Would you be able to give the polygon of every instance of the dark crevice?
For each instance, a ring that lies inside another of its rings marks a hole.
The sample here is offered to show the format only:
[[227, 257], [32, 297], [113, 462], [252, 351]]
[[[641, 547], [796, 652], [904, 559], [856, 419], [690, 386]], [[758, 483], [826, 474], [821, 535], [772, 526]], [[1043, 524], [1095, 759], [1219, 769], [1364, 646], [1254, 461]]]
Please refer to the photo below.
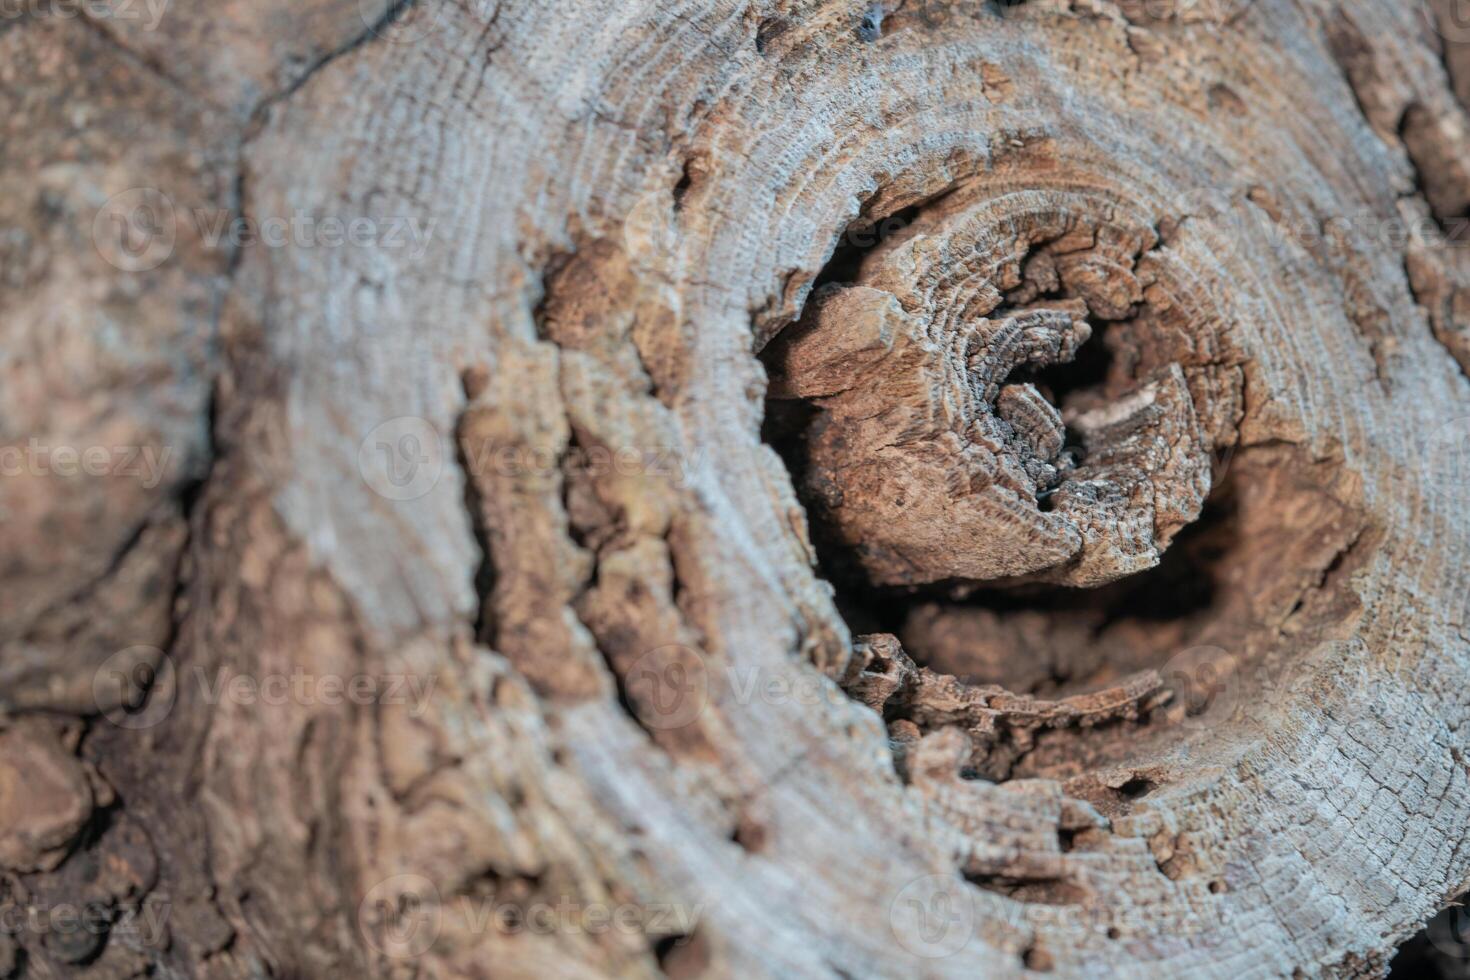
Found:
[[[496, 579], [489, 527], [486, 523], [486, 503], [472, 471], [472, 463], [467, 454], [467, 440], [464, 436], [461, 419], [461, 430], [456, 432], [455, 442], [459, 465], [464, 475], [464, 505], [469, 516], [473, 533], [480, 550], [480, 561], [475, 573], [474, 584], [477, 606], [472, 625], [475, 641], [493, 646], [494, 630], [490, 598]], [[484, 388], [486, 381], [483, 371], [471, 370], [464, 373], [462, 382], [466, 399], [472, 402]]]
[[765, 822], [748, 811], [741, 813], [729, 838], [747, 853], [759, 853], [764, 849], [768, 841], [769, 830]]
[[1363, 541], [1365, 530], [1361, 529], [1347, 540], [1346, 544], [1338, 550], [1332, 559], [1319, 575], [1316, 584], [1316, 589], [1322, 589], [1339, 576], [1344, 569], [1351, 566], [1350, 561], [1359, 545]]
[[[896, 605], [886, 596], [874, 593], [854, 556], [818, 521], [809, 528], [817, 555], [820, 575], [837, 585], [837, 600], [840, 610], [855, 633], [893, 632], [885, 626], [904, 605], [900, 599]], [[888, 214], [860, 217], [844, 228], [831, 255], [814, 280], [812, 293], [827, 286], [850, 285], [858, 281], [864, 259], [887, 240], [913, 224], [925, 207], [946, 196], [952, 189]], [[760, 436], [784, 461], [796, 490], [809, 514], [819, 512], [811, 498], [814, 488], [809, 487], [806, 446], [823, 417], [820, 408], [808, 400], [768, 398]], [[780, 349], [778, 344], [768, 343], [761, 357], [771, 375], [771, 357]], [[836, 499], [824, 501], [830, 507], [841, 503]]]
[[[1407, 147], [1406, 135], [1415, 128], [1415, 122], [1423, 111], [1423, 107], [1418, 102], [1412, 102], [1405, 106], [1399, 118], [1396, 131], [1399, 141]], [[1413, 160], [1411, 155], [1410, 177], [1413, 184], [1411, 195], [1425, 198], [1424, 175], [1419, 166]]]
[[553, 307], [560, 278], [583, 250], [583, 243], [579, 241], [572, 248], [553, 251], [542, 263], [541, 296], [533, 310], [532, 317], [538, 340], [555, 342], [553, 336], [555, 321]]
[[1125, 812], [1136, 800], [1155, 791], [1161, 776], [1148, 765], [1181, 736], [1201, 741], [1236, 724], [1237, 713], [1253, 701], [1264, 676], [1253, 652], [1277, 633], [1295, 605], [1291, 633], [1341, 629], [1362, 607], [1350, 584], [1352, 574], [1375, 553], [1382, 536], [1353, 509], [1321, 489], [1335, 468], [1329, 461], [1314, 468], [1293, 447], [1268, 446], [1243, 451], [1200, 522], [1185, 529], [1157, 569], [1097, 590], [1044, 589], [980, 593], [961, 602], [923, 601], [888, 605], [847, 601], [868, 618], [887, 614], [889, 627], [915, 662], [974, 686], [992, 685], [1046, 699], [1061, 699], [1104, 689], [1148, 669], [1156, 670], [1171, 699], [1122, 723], [1115, 736], [1078, 738], [1067, 729], [1037, 732], [1028, 750], [1009, 761], [994, 755], [995, 773], [1010, 777], [1069, 778], [1079, 771], [1128, 768], [1136, 778], [1115, 786], [1096, 781], [1076, 791], [1107, 812]]
[[[1080, 346], [1075, 357], [1070, 361], [1059, 362], [1039, 368], [1021, 368], [1012, 372], [1006, 383], [1031, 383], [1058, 409], [1065, 411], [1078, 393], [1102, 388], [1111, 376], [1116, 360], [1114, 352], [1107, 342], [1108, 332], [1116, 327], [1108, 321], [1088, 320], [1092, 330], [1092, 337]], [[1075, 440], [1069, 440], [1069, 444], [1075, 444]]]
[[859, 219], [845, 229], [831, 257], [814, 281], [813, 290], [829, 284], [852, 284], [858, 280], [863, 261], [868, 255], [895, 234], [912, 225], [926, 205], [916, 204], [875, 220]]
[[819, 409], [808, 400], [773, 400], [767, 402], [766, 413], [762, 423], [761, 436], [763, 442], [771, 447], [786, 463], [794, 485], [799, 490], [806, 485], [807, 457], [804, 447], [811, 426], [820, 413]]
[[[172, 563], [173, 573], [172, 587], [168, 600], [168, 632], [160, 644], [165, 660], [155, 667], [139, 663], [131, 673], [135, 701], [125, 707], [131, 712], [146, 708], [155, 681], [167, 667], [178, 663], [183, 626], [180, 614], [188, 589], [192, 583], [190, 553], [194, 543], [202, 534], [202, 505], [218, 460], [219, 432], [219, 386], [217, 382], [212, 388], [206, 409], [207, 444], [204, 451], [207, 462], [203, 473], [180, 488], [177, 497], [178, 514], [184, 526], [184, 536]], [[132, 549], [155, 524], [149, 521], [143, 525], [138, 534], [118, 556], [107, 577], [117, 572]], [[68, 600], [75, 603], [88, 601], [85, 594]], [[100, 587], [105, 577], [93, 586]]]
[[[1044, 586], [976, 591], [959, 602], [947, 602], [896, 590], [876, 590], [862, 581], [855, 568], [840, 565], [842, 557], [819, 548], [824, 568], [842, 583], [836, 600], [855, 633], [893, 633], [903, 638], [906, 650], [923, 666], [940, 653], [940, 661], [929, 665], [973, 683], [996, 683], [1021, 693], [1047, 697], [1087, 687], [1104, 659], [1095, 648], [1111, 630], [1133, 638], [1156, 632], [1165, 650], [1171, 648], [1173, 638], [1196, 617], [1209, 613], [1218, 601], [1220, 562], [1237, 540], [1233, 497], [1221, 493], [1209, 501], [1199, 521], [1183, 530], [1157, 567], [1118, 583], [1091, 590]], [[1002, 637], [1009, 624], [1024, 624], [1041, 618], [1059, 625], [1049, 636], [1053, 660], [1036, 660], [1034, 651], [1018, 648], [1024, 662], [1014, 671], [997, 664], [998, 673], [963, 671], [947, 654], [935, 649], [935, 639], [927, 625], [936, 613], [947, 616], [967, 610], [977, 614]]]
[[812, 290], [828, 284], [852, 284], [858, 281], [863, 261], [873, 252], [894, 236], [913, 225], [923, 214], [943, 203], [964, 186], [964, 181], [956, 181], [927, 196], [896, 210], [885, 210], [875, 203], [884, 200], [878, 196], [870, 196], [864, 203], [861, 214], [843, 229], [831, 254], [813, 282]]
[[614, 680], [616, 702], [622, 711], [656, 744], [658, 743], [658, 730], [646, 723], [644, 711], [635, 704], [630, 693], [625, 671], [618, 670], [618, 660], [598, 643], [597, 649]]
[[789, 22], [781, 18], [773, 17], [761, 21], [756, 30], [755, 46], [758, 53], [764, 55], [772, 42], [791, 28]]
[[1117, 788], [1122, 795], [1130, 800], [1139, 800], [1157, 788], [1157, 784], [1153, 781], [1142, 777], [1133, 777]]
[[1388, 980], [1464, 980], [1470, 972], [1470, 917], [1461, 903], [1466, 896], [1462, 896], [1437, 914], [1420, 930], [1400, 945], [1389, 963], [1387, 975]]
[[1398, 122], [1397, 135], [1410, 159], [1414, 184], [1414, 192], [1426, 201], [1442, 232], [1453, 238], [1458, 237], [1470, 212], [1470, 192], [1466, 191], [1467, 172], [1465, 157], [1466, 148], [1464, 139], [1456, 139], [1446, 127], [1442, 114], [1419, 102], [1412, 102], [1405, 108]]
[[653, 954], [662, 973], [670, 980], [695, 980], [705, 975], [711, 967], [713, 958], [710, 942], [698, 928], [690, 932], [665, 935], [653, 944]]
[[513, 871], [504, 871], [492, 865], [483, 867], [459, 889], [458, 894], [506, 903], [509, 907], [517, 903], [524, 903], [536, 896], [543, 886], [542, 876], [535, 873], [521, 873]]
[[1463, 137], [1455, 136], [1456, 127], [1446, 127], [1445, 113], [1458, 110], [1456, 105], [1430, 106], [1418, 101], [1401, 102], [1385, 78], [1372, 43], [1346, 11], [1338, 11], [1325, 25], [1329, 51], [1344, 77], [1363, 117], [1387, 140], [1397, 137], [1412, 163], [1414, 192], [1428, 203], [1435, 220], [1447, 234], [1454, 233], [1470, 213], [1470, 195], [1465, 190], [1467, 175]]
[[[881, 631], [897, 633], [914, 659], [973, 683], [995, 683], [1019, 692], [1048, 697], [1090, 687], [1107, 663], [1110, 647], [1126, 643], [1141, 669], [1151, 657], [1162, 657], [1192, 631], [1194, 622], [1215, 612], [1220, 605], [1223, 564], [1239, 540], [1236, 497], [1228, 485], [1209, 498], [1198, 520], [1182, 530], [1155, 568], [1097, 589], [1038, 586], [974, 591], [959, 602], [927, 600], [916, 602], [899, 595], [863, 596], [859, 603], [881, 622]], [[932, 623], [958, 615], [972, 620], [976, 629], [983, 623], [991, 638], [976, 645], [970, 671], [954, 659], [953, 644], [945, 633], [936, 631]], [[1034, 624], [1048, 623], [1044, 636], [1033, 633]], [[1000, 648], [1009, 645], [1017, 657], [1002, 657]], [[1042, 642], [1046, 652], [1028, 647], [1030, 641]]]
[[1022, 955], [1022, 962], [1026, 969], [1035, 972], [1051, 972], [1054, 967], [1054, 958], [1041, 945], [1033, 943]]
[[[1118, 359], [1108, 340], [1110, 331], [1121, 329], [1117, 324], [1090, 319], [1092, 336], [1079, 346], [1075, 358], [1038, 367], [1024, 366], [1012, 371], [1006, 379], [1006, 384], [1030, 384], [1066, 418], [1069, 412], [1083, 402], [1103, 392], [1114, 374]], [[1054, 511], [1055, 493], [1075, 468], [1086, 461], [1087, 453], [1082, 437], [1072, 426], [1064, 424], [1065, 432], [1064, 448], [1058, 462], [1056, 479], [1036, 493], [1038, 508], [1044, 513]]]
[[[849, 223], [843, 230], [827, 261], [814, 279], [811, 292], [830, 286], [850, 285], [858, 281], [865, 259], [888, 240], [913, 225], [923, 212], [946, 199], [958, 189], [958, 183], [900, 209], [886, 213], [866, 214]], [[821, 425], [821, 410], [809, 401], [768, 398], [762, 426], [762, 440], [773, 448], [784, 461], [797, 491], [808, 510], [812, 512], [805, 460], [809, 457], [805, 447], [815, 425]], [[830, 535], [819, 526], [813, 526], [812, 534], [824, 575], [836, 583], [851, 584], [860, 591], [864, 590], [862, 572], [843, 547], [833, 544]], [[765, 344], [761, 357], [769, 377], [772, 373], [772, 360], [780, 346], [772, 342], [780, 336], [778, 329]], [[839, 501], [829, 500], [827, 504], [835, 506]]]
[[964, 880], [976, 886], [1026, 904], [1063, 905], [1076, 905], [1085, 903], [1091, 897], [1091, 892], [1079, 884], [1056, 877], [1023, 878], [1014, 876], [979, 872], [962, 872]]
[[205, 452], [207, 461], [205, 472], [197, 479], [184, 486], [179, 495], [179, 508], [187, 532], [182, 545], [175, 570], [174, 591], [170, 601], [171, 631], [163, 647], [168, 656], [175, 656], [181, 627], [176, 611], [182, 603], [189, 580], [189, 554], [193, 545], [203, 534], [203, 503], [218, 461], [221, 438], [219, 431], [220, 385], [217, 379], [212, 388], [206, 411], [207, 442]]
[[[593, 626], [579, 610], [579, 604], [589, 591], [596, 587], [600, 571], [599, 553], [590, 540], [596, 529], [578, 525], [577, 521], [569, 519], [566, 530], [572, 541], [587, 552], [592, 558], [589, 576], [568, 606], [591, 638], [593, 647], [612, 679], [616, 703], [632, 722], [656, 745], [663, 745], [658, 724], [650, 724], [649, 706], [639, 704], [631, 689], [638, 678], [631, 676], [626, 660], [612, 647], [608, 637]], [[576, 452], [579, 446], [574, 433], [568, 447], [568, 453], [559, 462], [563, 475], [561, 506], [570, 515], [573, 471], [569, 465], [572, 453]], [[646, 670], [655, 673], [675, 669], [677, 665], [659, 662], [650, 665]], [[652, 697], [657, 698], [662, 690], [662, 680], [655, 682]], [[655, 708], [654, 719], [660, 717]]]
[[686, 160], [683, 165], [680, 178], [673, 189], [674, 210], [678, 212], [683, 210], [686, 197], [693, 185], [694, 181], [690, 160]]
[[598, 584], [600, 549], [609, 532], [617, 526], [617, 519], [609, 514], [599, 513], [593, 518], [581, 515], [574, 499], [579, 490], [590, 486], [593, 479], [591, 460], [596, 459], [595, 446], [591, 437], [574, 424], [569, 427], [568, 442], [558, 463], [561, 474], [561, 507], [567, 518], [566, 531], [572, 542], [590, 554], [593, 559], [590, 577], [582, 584], [578, 598], [595, 588]]

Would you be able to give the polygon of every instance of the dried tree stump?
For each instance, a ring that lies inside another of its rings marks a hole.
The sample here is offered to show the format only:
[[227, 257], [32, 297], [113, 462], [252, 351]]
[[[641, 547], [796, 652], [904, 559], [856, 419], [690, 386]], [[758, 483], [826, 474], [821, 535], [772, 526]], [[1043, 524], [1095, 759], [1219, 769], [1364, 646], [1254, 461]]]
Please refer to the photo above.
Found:
[[[0, 19], [0, 429], [0, 923], [0, 977], [646, 977], [1379, 976], [1401, 941], [1470, 885], [1467, 588], [1470, 452], [1470, 35], [1454, 0], [620, 0], [344, 0], [56, 5]], [[10, 912], [86, 908], [85, 929]]]

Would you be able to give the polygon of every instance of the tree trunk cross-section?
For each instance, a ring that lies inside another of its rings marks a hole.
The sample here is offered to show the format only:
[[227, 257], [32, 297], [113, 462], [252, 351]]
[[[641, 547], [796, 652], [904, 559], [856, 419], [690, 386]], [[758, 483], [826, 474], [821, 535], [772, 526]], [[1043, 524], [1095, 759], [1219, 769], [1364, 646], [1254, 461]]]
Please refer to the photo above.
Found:
[[0, 41], [0, 977], [1377, 977], [1399, 944], [1470, 885], [1470, 592], [1470, 235], [1470, 13], [1456, 0], [406, 0], [55, 3], [6, 10]]

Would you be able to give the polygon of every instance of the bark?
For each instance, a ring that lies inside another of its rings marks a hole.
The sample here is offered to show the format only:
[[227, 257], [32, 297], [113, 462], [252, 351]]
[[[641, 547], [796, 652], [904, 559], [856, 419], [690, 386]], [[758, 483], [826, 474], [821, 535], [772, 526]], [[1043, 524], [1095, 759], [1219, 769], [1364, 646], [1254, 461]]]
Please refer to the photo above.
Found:
[[878, 0], [260, 1], [168, 6], [116, 3], [19, 7], [0, 21], [0, 550], [0, 977], [232, 977], [1381, 975], [1395, 947], [1470, 884], [1466, 600], [1470, 338], [1468, 23], [1452, 0]]

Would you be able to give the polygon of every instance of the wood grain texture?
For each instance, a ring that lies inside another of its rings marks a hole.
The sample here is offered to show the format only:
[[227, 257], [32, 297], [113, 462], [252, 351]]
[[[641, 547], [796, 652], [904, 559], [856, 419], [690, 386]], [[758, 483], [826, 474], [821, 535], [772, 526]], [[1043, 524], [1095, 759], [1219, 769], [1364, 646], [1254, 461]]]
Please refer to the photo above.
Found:
[[[106, 927], [0, 935], [0, 967], [21, 976], [741, 977], [1378, 976], [1398, 943], [1470, 884], [1465, 570], [1470, 539], [1463, 212], [1470, 195], [1459, 48], [1440, 5], [1336, 0], [955, 0], [734, 0], [237, 4], [206, 11], [177, 1], [155, 23], [34, 11], [1, 24], [0, 443], [169, 451], [159, 477], [66, 475], [53, 458], [0, 478], [0, 903], [95, 902]], [[357, 677], [382, 685], [360, 698], [326, 694]]]

